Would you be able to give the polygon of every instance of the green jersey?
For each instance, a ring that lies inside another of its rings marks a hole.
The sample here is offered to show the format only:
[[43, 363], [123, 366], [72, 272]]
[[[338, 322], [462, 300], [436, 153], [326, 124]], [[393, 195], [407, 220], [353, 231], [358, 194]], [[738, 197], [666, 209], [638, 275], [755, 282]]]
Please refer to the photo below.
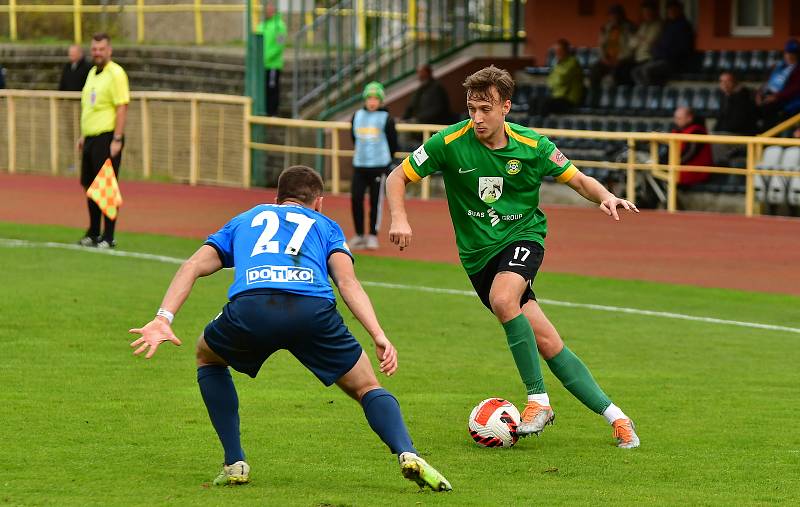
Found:
[[286, 27], [280, 15], [276, 13], [270, 18], [261, 22], [256, 29], [256, 33], [262, 34], [263, 38], [263, 61], [265, 69], [273, 69], [282, 70], [284, 66], [284, 49], [286, 41], [287, 31]]
[[538, 207], [540, 186], [544, 176], [553, 176], [560, 182], [568, 182], [578, 170], [546, 137], [526, 127], [510, 123], [504, 123], [509, 143], [503, 148], [490, 150], [475, 137], [472, 120], [466, 120], [438, 132], [404, 160], [402, 166], [407, 177], [415, 182], [437, 171], [443, 174], [449, 209], [454, 228], [460, 259], [468, 275], [479, 271], [497, 254], [510, 243], [521, 240], [533, 240], [544, 246], [546, 231], [546, 217]]

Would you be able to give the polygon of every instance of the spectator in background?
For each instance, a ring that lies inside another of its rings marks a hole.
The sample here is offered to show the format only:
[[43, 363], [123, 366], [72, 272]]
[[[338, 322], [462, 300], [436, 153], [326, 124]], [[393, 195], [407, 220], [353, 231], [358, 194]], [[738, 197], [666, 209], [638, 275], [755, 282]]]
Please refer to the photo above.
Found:
[[284, 52], [287, 30], [281, 16], [277, 13], [273, 2], [264, 2], [264, 19], [256, 29], [256, 33], [261, 34], [263, 38], [263, 57], [265, 72], [266, 98], [266, 115], [271, 116], [277, 115], [279, 109], [280, 93], [280, 76], [284, 66]]
[[605, 76], [611, 75], [617, 78], [616, 73], [621, 62], [629, 58], [631, 54], [630, 41], [636, 28], [626, 17], [624, 8], [616, 3], [609, 8], [607, 22], [601, 29], [599, 39], [599, 59], [590, 69], [590, 83], [593, 90], [598, 90]]
[[660, 35], [652, 48], [652, 60], [635, 67], [632, 72], [633, 79], [638, 85], [664, 85], [674, 73], [690, 62], [694, 52], [694, 29], [684, 14], [682, 2], [672, 0], [667, 3], [667, 17]]
[[800, 42], [796, 39], [790, 39], [785, 45], [782, 63], [778, 63], [767, 81], [756, 94], [756, 100], [763, 123], [763, 127], [767, 129], [780, 122], [783, 118], [800, 112], [800, 65], [798, 65], [798, 55], [800, 51]]
[[[363, 108], [355, 112], [351, 121], [352, 125], [351, 133], [354, 142], [353, 175], [351, 190], [351, 207], [356, 234], [349, 242], [350, 249], [359, 249], [364, 248], [372, 250], [379, 248], [377, 235], [382, 214], [384, 191], [386, 178], [392, 167], [394, 155], [398, 148], [398, 139], [394, 121], [386, 109], [381, 106], [385, 96], [384, 87], [379, 82], [369, 82], [362, 93], [365, 102]], [[364, 235], [364, 196], [368, 188], [370, 196], [370, 226], [368, 235]]]
[[547, 85], [549, 89], [549, 96], [536, 98], [537, 102], [534, 106], [535, 113], [543, 117], [547, 116], [552, 113], [564, 113], [569, 111], [579, 104], [582, 98], [584, 90], [583, 79], [583, 73], [579, 63], [572, 53], [569, 42], [564, 39], [559, 39], [554, 46], [556, 62], [547, 78]]
[[[717, 110], [714, 134], [745, 135], [752, 135], [756, 133], [758, 116], [753, 94], [747, 87], [740, 85], [732, 72], [726, 71], [719, 76], [719, 87], [722, 93], [719, 110]], [[743, 155], [743, 147], [738, 145], [714, 144], [712, 147], [714, 162], [719, 165], [729, 165], [733, 157], [739, 157]]]
[[58, 89], [61, 91], [81, 91], [91, 68], [91, 66], [84, 57], [83, 50], [81, 46], [73, 44], [69, 46], [68, 53], [69, 62], [64, 65], [61, 76]]
[[616, 75], [617, 84], [630, 84], [632, 81], [631, 71], [636, 67], [652, 60], [653, 56], [653, 47], [660, 36], [663, 27], [663, 23], [659, 16], [656, 3], [652, 1], [646, 1], [641, 3], [641, 21], [636, 31], [629, 41], [629, 57], [620, 62]]
[[0, 65], [0, 89], [4, 89], [6, 88], [6, 84], [5, 75], [6, 71], [2, 65]]
[[454, 118], [450, 108], [449, 97], [443, 86], [434, 78], [431, 66], [426, 63], [418, 67], [417, 74], [420, 85], [414, 93], [403, 115], [403, 119], [422, 124], [440, 124], [445, 125], [451, 123]]
[[[706, 143], [693, 143], [681, 142], [679, 147], [680, 153], [680, 166], [712, 166], [713, 162], [711, 146]], [[689, 134], [709, 134], [700, 119], [696, 118], [691, 108], [685, 107], [678, 107], [674, 113], [674, 121], [676, 128], [672, 129], [672, 133]], [[678, 179], [678, 185], [689, 186], [707, 181], [711, 174], [704, 172], [679, 172]]]

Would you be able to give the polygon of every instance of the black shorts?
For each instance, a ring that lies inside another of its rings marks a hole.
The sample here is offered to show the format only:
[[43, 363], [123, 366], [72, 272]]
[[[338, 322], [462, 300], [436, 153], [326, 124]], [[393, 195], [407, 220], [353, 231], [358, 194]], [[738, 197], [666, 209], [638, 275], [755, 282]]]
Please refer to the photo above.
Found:
[[237, 371], [255, 378], [263, 364], [270, 355], [280, 349], [288, 350], [326, 386], [333, 384], [353, 367], [361, 356], [362, 348], [346, 327], [333, 301], [323, 298], [299, 295], [278, 291], [252, 291], [237, 296], [224, 307], [220, 315], [207, 325], [204, 332], [204, 338], [210, 349], [222, 358]]
[[476, 292], [485, 306], [491, 311], [492, 310], [489, 299], [490, 290], [496, 275], [501, 272], [513, 272], [519, 274], [529, 283], [520, 300], [520, 307], [530, 300], [536, 300], [532, 287], [534, 279], [541, 265], [544, 255], [544, 249], [538, 242], [527, 240], [522, 240], [511, 243], [495, 256], [479, 271], [468, 276]]
[[[99, 172], [106, 160], [110, 158], [110, 146], [113, 139], [113, 132], [107, 132], [94, 136], [89, 136], [84, 139], [84, 145], [82, 153], [81, 174], [81, 184], [86, 190], [90, 186]], [[111, 159], [113, 168], [116, 176], [118, 176], [122, 151], [118, 155]]]

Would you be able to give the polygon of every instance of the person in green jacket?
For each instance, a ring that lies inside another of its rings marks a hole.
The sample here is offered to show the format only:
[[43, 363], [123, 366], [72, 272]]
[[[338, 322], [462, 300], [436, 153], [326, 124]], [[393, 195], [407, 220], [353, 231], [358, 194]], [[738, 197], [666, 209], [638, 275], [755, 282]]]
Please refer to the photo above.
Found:
[[284, 59], [283, 54], [285, 46], [287, 31], [284, 22], [272, 2], [264, 2], [264, 18], [256, 29], [256, 33], [262, 34], [263, 40], [263, 55], [265, 72], [266, 94], [266, 115], [275, 116], [278, 111], [280, 92], [280, 75], [284, 66]]
[[549, 89], [549, 97], [538, 98], [538, 110], [534, 112], [543, 117], [553, 113], [564, 113], [569, 111], [580, 103], [584, 94], [583, 72], [577, 60], [571, 51], [569, 41], [559, 38], [554, 47], [556, 63], [547, 78], [547, 85]]

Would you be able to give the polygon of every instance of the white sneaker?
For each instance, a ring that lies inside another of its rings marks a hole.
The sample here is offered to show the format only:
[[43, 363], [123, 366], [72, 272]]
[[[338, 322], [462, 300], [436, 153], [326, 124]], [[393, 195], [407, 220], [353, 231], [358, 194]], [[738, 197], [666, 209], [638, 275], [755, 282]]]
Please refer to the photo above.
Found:
[[526, 437], [532, 434], [539, 435], [548, 424], [552, 425], [555, 418], [554, 412], [550, 406], [545, 406], [533, 401], [528, 401], [524, 410], [521, 416], [521, 422], [517, 430], [520, 437]]
[[371, 250], [376, 250], [379, 248], [379, 244], [378, 239], [376, 235], [369, 235], [366, 237], [366, 241], [365, 245], [366, 249]]
[[423, 459], [415, 454], [410, 452], [403, 452], [398, 457], [398, 461], [401, 467], [401, 473], [406, 479], [414, 481], [422, 489], [428, 487], [437, 492], [446, 491], [451, 491], [452, 487], [445, 477]]
[[222, 470], [218, 476], [214, 479], [213, 483], [215, 486], [244, 484], [249, 482], [249, 478], [250, 466], [244, 461], [238, 461], [230, 465], [224, 465]]
[[363, 249], [366, 245], [366, 241], [364, 235], [356, 235], [352, 237], [348, 240], [348, 245], [351, 250]]

